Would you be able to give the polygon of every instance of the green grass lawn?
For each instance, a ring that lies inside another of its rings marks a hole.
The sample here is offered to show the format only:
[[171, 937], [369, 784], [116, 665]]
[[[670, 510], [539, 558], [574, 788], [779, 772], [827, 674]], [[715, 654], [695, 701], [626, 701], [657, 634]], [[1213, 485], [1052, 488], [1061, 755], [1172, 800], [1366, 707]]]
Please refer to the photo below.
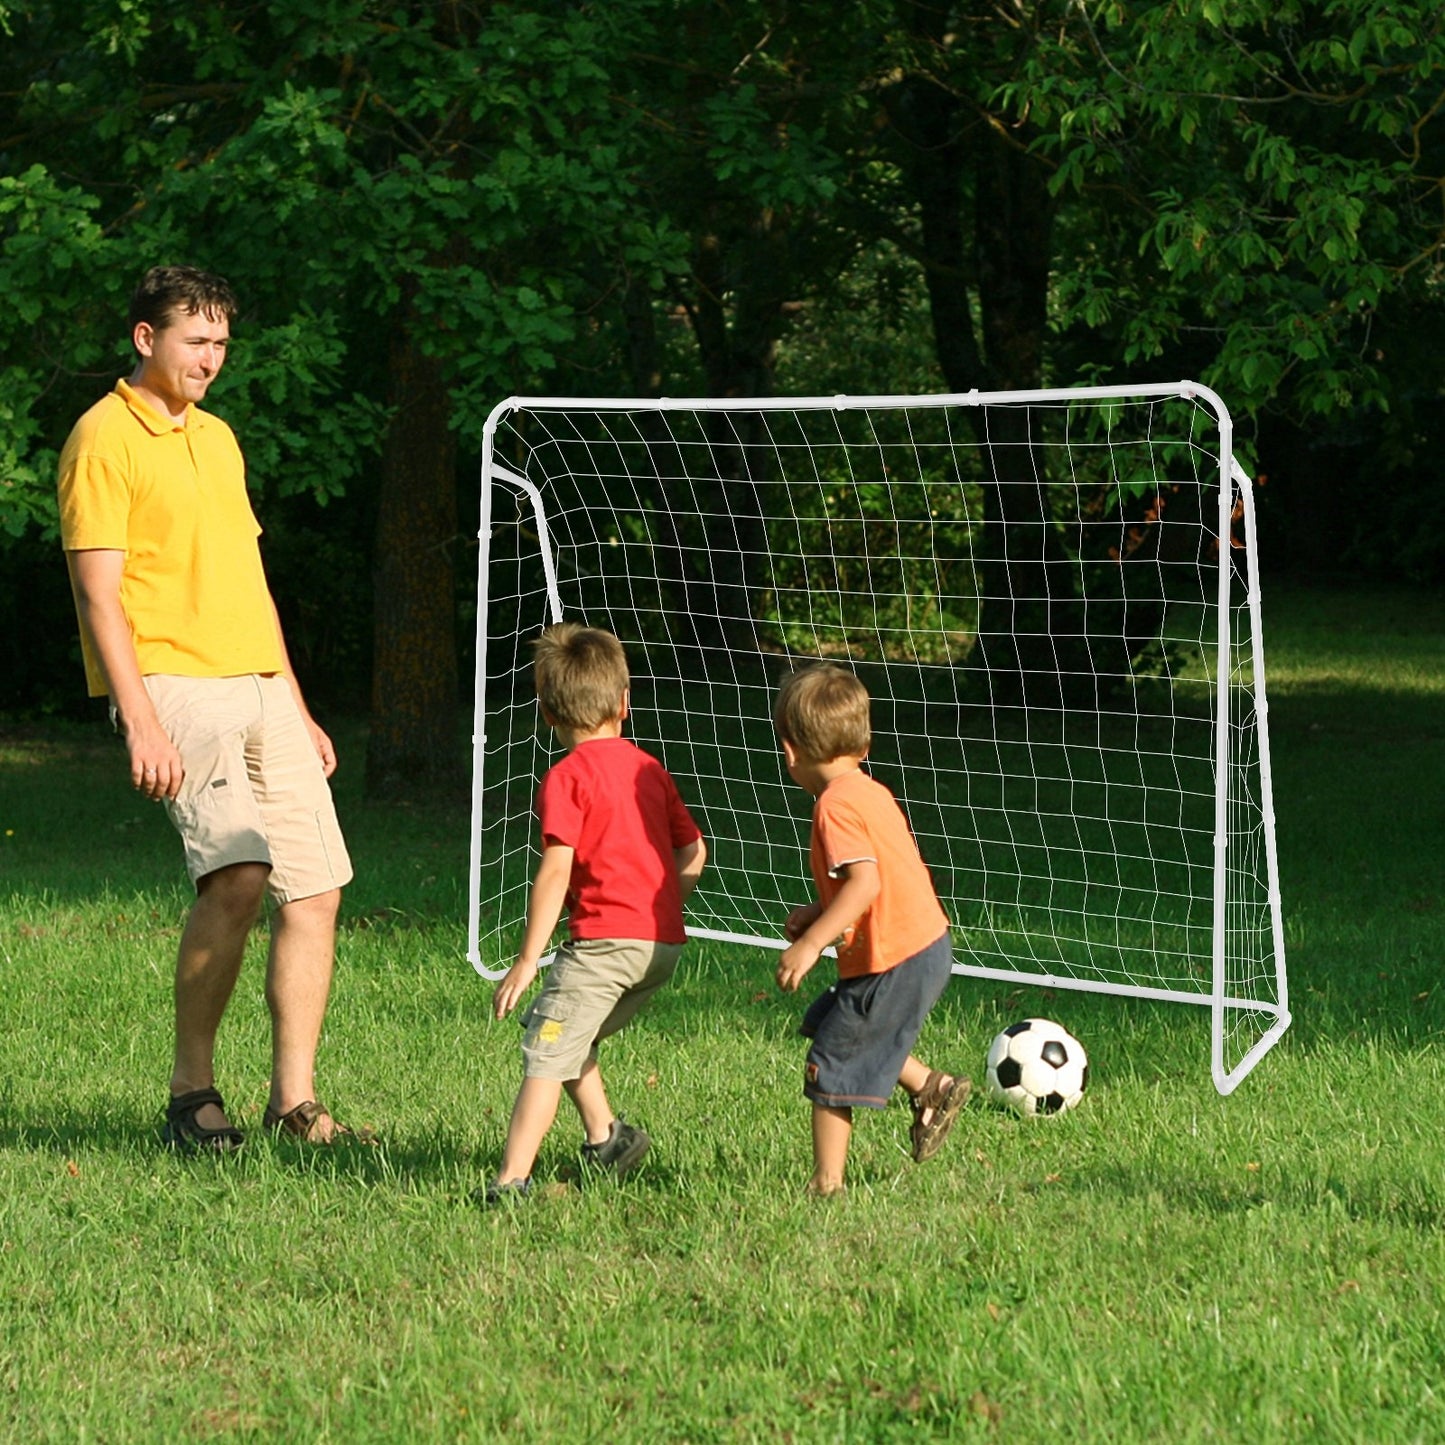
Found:
[[1092, 1089], [1073, 1115], [1030, 1123], [970, 1104], [940, 1157], [921, 1167], [906, 1159], [907, 1109], [858, 1117], [848, 1197], [817, 1204], [801, 1194], [811, 1164], [796, 999], [776, 994], [766, 953], [694, 943], [670, 992], [602, 1057], [615, 1105], [654, 1135], [654, 1152], [624, 1186], [576, 1187], [576, 1125], [564, 1112], [538, 1163], [539, 1189], [523, 1208], [486, 1214], [467, 1201], [497, 1160], [519, 1067], [516, 1024], [489, 1021], [490, 988], [464, 962], [467, 817], [458, 809], [370, 805], [359, 796], [361, 738], [345, 728], [337, 795], [356, 860], [320, 1070], [328, 1104], [382, 1134], [382, 1145], [310, 1152], [260, 1136], [268, 1048], [258, 939], [222, 1034], [218, 1082], [252, 1138], [235, 1160], [185, 1162], [156, 1147], [170, 1048], [170, 968], [187, 895], [169, 825], [126, 787], [121, 753], [102, 727], [0, 732], [0, 1438], [21, 1441], [558, 1441], [1214, 1440], [1387, 1442], [1444, 1440], [1445, 1167], [1440, 962], [1445, 953], [1445, 605], [1410, 594], [1319, 594], [1265, 588], [1265, 628], [1293, 1027], [1233, 1096], [1220, 1099], [1209, 1081], [1207, 1011], [955, 980], [920, 1041], [925, 1059], [979, 1076], [992, 1033], [1023, 1013], [1057, 1016], [1090, 1047]]

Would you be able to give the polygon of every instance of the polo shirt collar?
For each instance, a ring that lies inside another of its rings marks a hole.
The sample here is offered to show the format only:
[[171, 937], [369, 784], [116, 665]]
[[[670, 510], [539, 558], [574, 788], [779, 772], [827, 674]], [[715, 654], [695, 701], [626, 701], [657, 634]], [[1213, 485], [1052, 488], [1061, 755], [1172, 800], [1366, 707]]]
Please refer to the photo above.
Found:
[[134, 416], [154, 435], [163, 435], [173, 431], [203, 425], [204, 414], [197, 410], [193, 404], [188, 403], [184, 420], [176, 421], [158, 411], [142, 398], [138, 392], [123, 377], [116, 382], [115, 392], [125, 403]]

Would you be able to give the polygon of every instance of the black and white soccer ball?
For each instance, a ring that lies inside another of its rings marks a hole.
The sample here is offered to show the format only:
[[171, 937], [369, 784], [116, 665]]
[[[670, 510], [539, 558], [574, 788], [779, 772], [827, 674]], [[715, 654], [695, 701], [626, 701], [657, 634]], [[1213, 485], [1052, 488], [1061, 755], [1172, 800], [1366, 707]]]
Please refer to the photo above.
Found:
[[986, 1064], [986, 1089], [992, 1101], [1023, 1116], [1055, 1115], [1079, 1104], [1088, 1082], [1089, 1067], [1086, 1053], [1080, 1042], [1055, 1021], [1033, 1018], [1014, 1023], [998, 1034], [989, 1048]]

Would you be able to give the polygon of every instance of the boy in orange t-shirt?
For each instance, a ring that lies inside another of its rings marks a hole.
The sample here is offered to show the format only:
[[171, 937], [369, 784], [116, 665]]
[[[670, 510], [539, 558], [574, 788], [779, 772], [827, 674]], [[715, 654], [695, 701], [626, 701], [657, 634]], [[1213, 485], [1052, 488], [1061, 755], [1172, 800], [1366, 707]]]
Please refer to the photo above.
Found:
[[920, 1162], [937, 1152], [970, 1091], [970, 1080], [931, 1070], [910, 1053], [924, 1021], [948, 982], [953, 964], [948, 922], [901, 810], [890, 791], [860, 770], [871, 744], [869, 695], [855, 674], [829, 663], [801, 669], [784, 683], [773, 716], [790, 776], [815, 798], [809, 857], [819, 901], [792, 910], [784, 929], [790, 941], [776, 972], [780, 989], [794, 991], [830, 943], [838, 940], [838, 981], [809, 1006], [800, 1031], [812, 1041], [806, 1064], [804, 1093], [813, 1103], [814, 1170], [808, 1192], [824, 1196], [842, 1191], [854, 1107], [883, 1109], [895, 1085], [902, 1085], [912, 1099], [911, 1153]]

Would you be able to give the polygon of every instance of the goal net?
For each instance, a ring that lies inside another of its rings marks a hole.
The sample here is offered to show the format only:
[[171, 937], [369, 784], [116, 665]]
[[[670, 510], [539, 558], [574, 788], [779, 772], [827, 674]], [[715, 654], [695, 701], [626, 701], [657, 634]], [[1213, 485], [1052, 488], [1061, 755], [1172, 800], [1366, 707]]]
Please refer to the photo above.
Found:
[[779, 949], [788, 909], [807, 899], [810, 799], [788, 780], [770, 721], [777, 686], [793, 667], [823, 658], [855, 669], [873, 696], [872, 772], [902, 804], [952, 923], [957, 972], [981, 978], [1209, 1005], [1215, 1086], [1228, 1094], [1289, 1025], [1269, 766], [1252, 485], [1233, 457], [1228, 410], [1205, 386], [1184, 384], [945, 396], [663, 401], [513, 398], [496, 407], [486, 426], [482, 478], [468, 957], [479, 972], [497, 978], [516, 953], [539, 846], [533, 804], [539, 779], [560, 753], [535, 704], [530, 643], [548, 623], [566, 618], [609, 629], [624, 642], [633, 675], [629, 735], [668, 767], [709, 841], [709, 865], [687, 908], [690, 935]]

